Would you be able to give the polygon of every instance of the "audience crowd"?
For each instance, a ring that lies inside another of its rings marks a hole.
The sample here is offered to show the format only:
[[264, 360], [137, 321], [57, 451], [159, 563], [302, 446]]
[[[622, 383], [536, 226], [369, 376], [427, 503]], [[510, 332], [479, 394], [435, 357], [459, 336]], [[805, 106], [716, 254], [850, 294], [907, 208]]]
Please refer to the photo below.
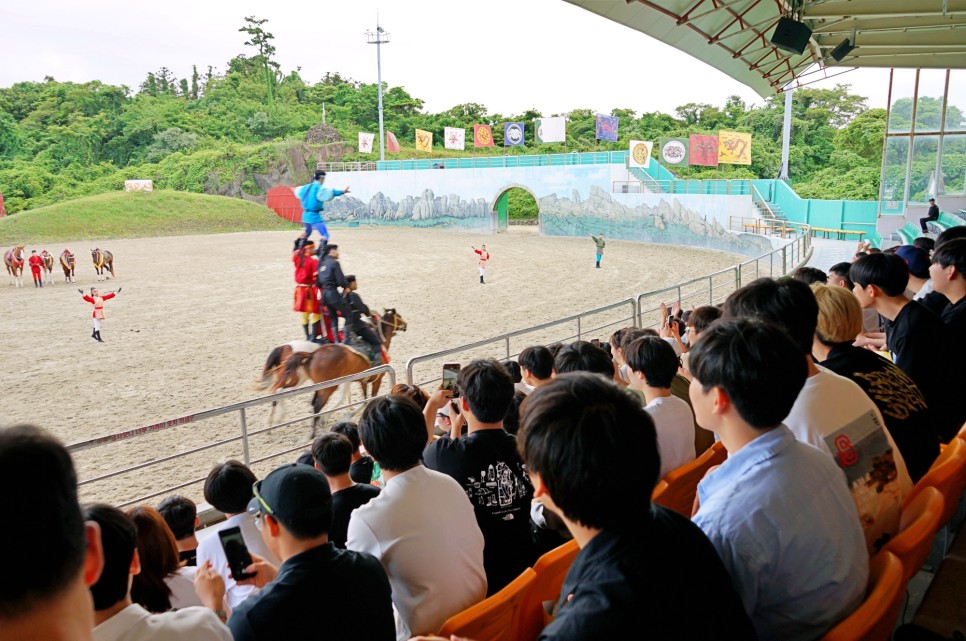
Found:
[[[226, 518], [200, 531], [197, 504], [180, 495], [123, 511], [106, 504], [80, 505], [73, 462], [65, 447], [41, 428], [25, 425], [0, 427], [0, 482], [13, 489], [7, 513], [21, 515], [0, 536], [8, 555], [6, 581], [0, 582], [0, 639], [206, 639], [365, 638], [403, 641], [435, 634], [447, 619], [504, 588], [547, 551], [571, 539], [580, 547], [541, 640], [615, 638], [644, 624], [658, 638], [818, 639], [864, 601], [871, 557], [898, 532], [902, 501], [966, 421], [966, 406], [958, 397], [966, 370], [966, 228], [954, 228], [929, 241], [882, 252], [865, 247], [849, 263], [797, 269], [789, 278], [755, 280], [732, 293], [721, 305], [682, 310], [679, 304], [663, 305], [658, 329], [620, 328], [604, 340], [529, 346], [514, 360], [477, 359], [462, 365], [453, 391], [401, 385], [367, 403], [358, 422], [341, 421], [315, 439], [310, 451], [261, 478], [236, 459], [214, 464], [203, 484], [204, 501]], [[706, 451], [717, 440], [728, 456], [699, 481], [691, 520], [650, 500], [660, 480]], [[235, 561], [242, 540], [249, 557]]]

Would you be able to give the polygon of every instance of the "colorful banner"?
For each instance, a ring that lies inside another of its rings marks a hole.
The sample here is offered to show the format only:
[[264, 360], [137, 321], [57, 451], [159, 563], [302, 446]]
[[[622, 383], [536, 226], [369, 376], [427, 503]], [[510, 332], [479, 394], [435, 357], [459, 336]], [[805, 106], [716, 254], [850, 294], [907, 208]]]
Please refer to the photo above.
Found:
[[645, 141], [631, 140], [629, 148], [629, 166], [636, 167], [648, 168], [651, 160], [651, 153], [653, 146], [653, 142]]
[[415, 131], [415, 147], [417, 151], [430, 152], [432, 151], [433, 132], [417, 129]]
[[504, 146], [520, 146], [524, 145], [524, 124], [520, 122], [509, 122], [504, 124]]
[[596, 119], [596, 139], [612, 142], [617, 142], [618, 138], [618, 117], [597, 114]]
[[662, 138], [660, 144], [660, 159], [667, 165], [680, 167], [684, 167], [688, 166], [689, 154], [689, 149], [688, 140], [684, 138]]
[[359, 153], [372, 153], [373, 150], [374, 134], [372, 133], [359, 132], [358, 137], [358, 147]]
[[474, 147], [490, 147], [494, 146], [493, 137], [490, 125], [473, 125], [474, 133]]
[[726, 164], [751, 165], [751, 134], [749, 133], [721, 130], [719, 134], [718, 164]]
[[446, 149], [459, 150], [465, 150], [465, 128], [446, 127], [444, 133], [444, 145]]
[[566, 118], [562, 116], [558, 117], [544, 118], [535, 118], [535, 143], [543, 143], [566, 142]]
[[393, 133], [386, 131], [386, 150], [392, 152], [400, 152], [400, 146], [396, 137]]
[[718, 162], [718, 139], [716, 135], [694, 134], [689, 135], [689, 164], [692, 166], [717, 166]]

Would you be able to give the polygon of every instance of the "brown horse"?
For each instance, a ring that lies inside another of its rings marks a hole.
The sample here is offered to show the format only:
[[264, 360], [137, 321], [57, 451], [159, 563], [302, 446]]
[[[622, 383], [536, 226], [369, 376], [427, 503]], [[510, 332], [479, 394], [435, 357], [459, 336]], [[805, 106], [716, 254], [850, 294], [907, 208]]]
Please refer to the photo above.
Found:
[[71, 283], [75, 282], [74, 274], [75, 266], [75, 258], [73, 253], [66, 249], [60, 256], [60, 263], [65, 275], [65, 283]]
[[54, 257], [45, 249], [42, 251], [40, 256], [43, 262], [43, 266], [42, 266], [45, 284], [53, 284], [53, 279]]
[[4, 253], [4, 262], [9, 275], [11, 278], [11, 284], [17, 287], [23, 287], [22, 275], [25, 261], [25, 245], [18, 245]]
[[[273, 349], [266, 361], [259, 379], [254, 382], [253, 389], [260, 392], [268, 389], [272, 392], [301, 385], [310, 379], [317, 383], [361, 372], [372, 367], [371, 360], [351, 347], [341, 344], [329, 344], [319, 345], [306, 341], [293, 341]], [[394, 308], [389, 308], [380, 316], [375, 314], [377, 333], [382, 340], [383, 348], [387, 348], [395, 334], [407, 329], [406, 322]], [[359, 381], [365, 398], [377, 395], [383, 374]], [[317, 415], [337, 388], [331, 387], [317, 391], [313, 398], [313, 410]], [[277, 402], [273, 402], [269, 422], [274, 422]], [[313, 436], [317, 425], [317, 418], [313, 423]]]
[[101, 250], [96, 248], [91, 250], [92, 258], [98, 281], [109, 279], [106, 272], [110, 272], [111, 277], [115, 277], [113, 266], [113, 256], [111, 252], [107, 250]]

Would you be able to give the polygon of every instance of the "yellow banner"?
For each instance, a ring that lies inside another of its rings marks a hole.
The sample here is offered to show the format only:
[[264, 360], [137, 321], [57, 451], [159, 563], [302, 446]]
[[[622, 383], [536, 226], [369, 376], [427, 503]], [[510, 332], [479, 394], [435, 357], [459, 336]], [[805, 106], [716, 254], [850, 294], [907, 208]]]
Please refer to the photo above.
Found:
[[724, 130], [720, 130], [719, 135], [718, 158], [718, 164], [726, 164], [751, 165], [751, 134], [747, 133]]
[[419, 129], [415, 129], [415, 147], [417, 151], [421, 151], [430, 152], [432, 148], [433, 133]]

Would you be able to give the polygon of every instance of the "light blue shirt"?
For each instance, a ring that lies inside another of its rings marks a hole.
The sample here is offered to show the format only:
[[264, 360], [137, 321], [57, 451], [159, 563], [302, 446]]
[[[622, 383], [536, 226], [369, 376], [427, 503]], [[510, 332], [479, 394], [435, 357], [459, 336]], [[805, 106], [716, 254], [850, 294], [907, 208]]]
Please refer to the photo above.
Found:
[[818, 638], [863, 602], [868, 576], [868, 555], [862, 530], [844, 475], [828, 454], [798, 441], [783, 424], [747, 444], [699, 483], [700, 509], [692, 520], [707, 534], [727, 569], [761, 640], [805, 641]]

